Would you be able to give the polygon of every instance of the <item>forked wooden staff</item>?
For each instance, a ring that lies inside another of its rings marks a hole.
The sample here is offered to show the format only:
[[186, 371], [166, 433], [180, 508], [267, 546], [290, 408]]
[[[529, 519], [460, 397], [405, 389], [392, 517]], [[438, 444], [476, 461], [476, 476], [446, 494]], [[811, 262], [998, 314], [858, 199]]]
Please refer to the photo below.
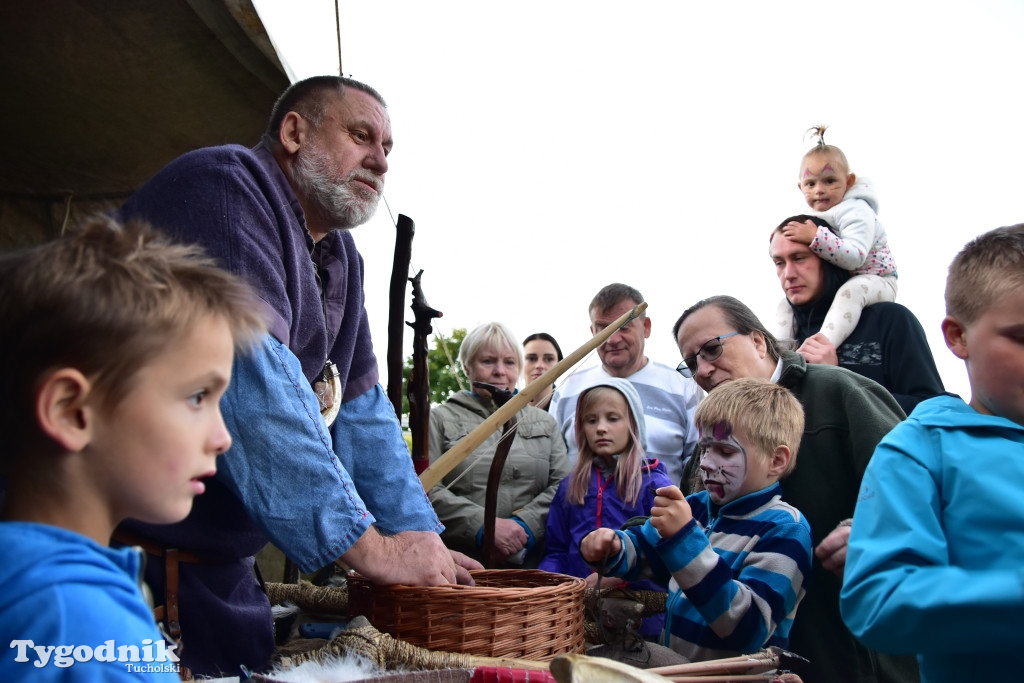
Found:
[[623, 315], [576, 350], [571, 353], [533, 382], [520, 391], [476, 428], [464, 437], [419, 475], [423, 488], [428, 491], [461, 462], [492, 434], [543, 390], [552, 384], [556, 379], [603, 343], [620, 328], [642, 314], [647, 309], [647, 302], [642, 302]]
[[430, 389], [427, 339], [432, 331], [431, 320], [444, 316], [441, 312], [429, 306], [426, 301], [420, 283], [422, 268], [415, 276], [408, 279], [412, 283], [414, 323], [405, 323], [413, 328], [413, 367], [409, 377], [407, 393], [409, 404], [408, 424], [412, 440], [412, 460], [417, 474], [423, 472], [429, 465], [429, 435]]

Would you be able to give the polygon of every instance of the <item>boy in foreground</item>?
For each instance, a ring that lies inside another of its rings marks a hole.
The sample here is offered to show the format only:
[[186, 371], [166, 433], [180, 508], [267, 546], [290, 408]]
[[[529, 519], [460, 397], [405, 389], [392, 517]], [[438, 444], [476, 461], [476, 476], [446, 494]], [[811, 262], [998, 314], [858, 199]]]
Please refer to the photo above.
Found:
[[693, 662], [754, 652], [767, 645], [788, 646], [788, 635], [798, 603], [804, 595], [812, 561], [810, 525], [799, 511], [783, 502], [779, 481], [793, 470], [803, 431], [803, 410], [798, 400], [785, 388], [762, 379], [734, 379], [716, 388], [698, 407], [694, 417], [700, 434], [700, 468], [706, 490], [684, 497], [676, 486], [659, 487], [650, 518], [644, 524], [617, 531], [602, 527], [582, 538], [581, 555], [601, 573], [633, 580], [648, 569], [657, 581], [670, 587], [662, 642]]
[[0, 565], [0, 680], [179, 680], [176, 645], [163, 637], [140, 588], [142, 556], [138, 548], [109, 548], [113, 528], [128, 517], [161, 524], [183, 520], [216, 469], [216, 460], [232, 443], [218, 405], [229, 382], [235, 349], [253, 343], [265, 330], [261, 304], [240, 280], [216, 267], [197, 247], [176, 245], [143, 223], [124, 225], [98, 217], [74, 233], [51, 242], [0, 257], [0, 431], [6, 443], [0, 462], [4, 493], [0, 515], [0, 543], [6, 559]]
[[987, 232], [968, 243], [950, 265], [945, 295], [947, 314], [941, 325], [948, 348], [965, 362], [972, 393], [970, 404], [955, 396], [941, 396], [924, 401], [880, 442], [865, 472], [850, 539], [841, 599], [842, 616], [852, 632], [867, 645], [882, 651], [918, 654], [922, 681], [1019, 680], [1024, 667], [1022, 612], [1024, 605], [1024, 223]]

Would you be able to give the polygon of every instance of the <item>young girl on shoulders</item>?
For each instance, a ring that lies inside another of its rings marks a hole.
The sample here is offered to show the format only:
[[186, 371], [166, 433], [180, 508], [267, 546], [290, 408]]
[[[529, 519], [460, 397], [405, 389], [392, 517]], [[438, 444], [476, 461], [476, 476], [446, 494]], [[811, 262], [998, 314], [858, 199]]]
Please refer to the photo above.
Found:
[[[672, 485], [664, 464], [645, 456], [646, 433], [643, 409], [639, 395], [629, 380], [610, 378], [580, 394], [577, 403], [575, 425], [580, 450], [572, 473], [562, 481], [551, 504], [546, 530], [547, 547], [539, 569], [586, 578], [590, 587], [610, 587], [624, 585], [620, 578], [608, 578], [600, 580], [579, 552], [579, 541], [594, 529], [604, 527], [617, 529], [634, 517], [650, 515], [657, 488]], [[664, 622], [664, 614], [644, 618], [641, 633], [646, 636], [659, 634]], [[666, 587], [649, 580], [639, 580], [625, 584], [632, 589], [666, 591]]]
[[[851, 172], [847, 158], [840, 148], [824, 143], [825, 124], [810, 129], [818, 138], [817, 144], [805, 154], [802, 160], [798, 185], [813, 215], [827, 222], [833, 229], [815, 225], [812, 221], [792, 222], [778, 230], [785, 238], [807, 245], [819, 257], [851, 273], [851, 277], [837, 293], [816, 337], [823, 337], [837, 349], [857, 326], [863, 308], [884, 301], [894, 301], [897, 291], [897, 276], [896, 265], [888, 245], [886, 232], [877, 216], [879, 204], [875, 188], [870, 181]], [[782, 340], [793, 337], [793, 309], [785, 297], [778, 306], [779, 327], [777, 336]]]

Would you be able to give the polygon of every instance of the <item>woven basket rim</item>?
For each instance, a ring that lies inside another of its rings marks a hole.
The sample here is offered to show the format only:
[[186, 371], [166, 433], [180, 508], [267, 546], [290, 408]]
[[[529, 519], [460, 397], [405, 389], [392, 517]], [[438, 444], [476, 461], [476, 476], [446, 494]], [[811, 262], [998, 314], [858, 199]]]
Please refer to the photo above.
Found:
[[350, 614], [364, 614], [381, 631], [428, 649], [467, 653], [480, 656], [505, 656], [546, 661], [563, 652], [582, 652], [584, 644], [584, 621], [583, 598], [587, 584], [583, 578], [532, 569], [473, 570], [471, 574], [478, 582], [490, 581], [491, 585], [466, 586], [449, 584], [440, 586], [378, 585], [359, 575], [350, 576]]
[[543, 595], [573, 590], [586, 583], [584, 579], [569, 575], [538, 570], [484, 569], [468, 571], [474, 579], [500, 577], [510, 580], [517, 579], [527, 576], [543, 577], [547, 580], [543, 585], [525, 586], [520, 587], [452, 584], [447, 584], [432, 586], [421, 586], [401, 584], [383, 585], [375, 584], [365, 577], [354, 572], [349, 575], [349, 582], [373, 584], [374, 590], [384, 590], [400, 594], [455, 592], [463, 598], [473, 597], [477, 594], [491, 595], [500, 590], [503, 596], [518, 594]]

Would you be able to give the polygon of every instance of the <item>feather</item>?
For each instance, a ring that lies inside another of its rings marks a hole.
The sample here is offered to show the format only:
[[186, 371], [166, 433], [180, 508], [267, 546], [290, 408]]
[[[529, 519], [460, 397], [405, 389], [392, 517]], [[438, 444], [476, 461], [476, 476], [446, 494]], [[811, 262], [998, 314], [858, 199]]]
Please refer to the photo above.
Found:
[[349, 681], [358, 681], [384, 673], [380, 668], [368, 659], [360, 656], [329, 657], [323, 661], [310, 660], [292, 668], [286, 668], [276, 667], [264, 674], [265, 680], [277, 683], [341, 683]]

